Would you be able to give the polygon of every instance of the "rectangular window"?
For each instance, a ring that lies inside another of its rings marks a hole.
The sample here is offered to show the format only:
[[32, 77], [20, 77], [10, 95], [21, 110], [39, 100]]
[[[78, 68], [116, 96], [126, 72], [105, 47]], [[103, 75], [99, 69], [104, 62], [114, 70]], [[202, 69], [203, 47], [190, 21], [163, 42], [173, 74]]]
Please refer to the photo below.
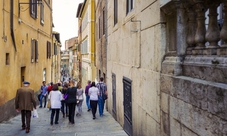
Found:
[[51, 44], [48, 40], [47, 43], [47, 47], [46, 45], [47, 49], [47, 59], [50, 58], [51, 58]]
[[30, 7], [29, 5], [30, 9], [30, 13], [31, 17], [35, 18], [35, 20], [38, 16], [37, 15], [37, 6], [38, 8], [37, 0], [30, 0]]
[[88, 53], [87, 45], [88, 46], [87, 40], [84, 40], [81, 45], [82, 49], [81, 53], [84, 54]]
[[38, 41], [36, 40], [34, 40], [35, 44], [35, 62], [38, 62]]
[[126, 13], [127, 15], [130, 11], [131, 13], [131, 11], [134, 7], [134, 0], [127, 0], [126, 3]]
[[57, 55], [57, 47], [55, 42], [54, 45], [54, 55]]
[[38, 41], [34, 39], [32, 39], [31, 42], [31, 62], [33, 63], [34, 62], [38, 62]]
[[6, 65], [9, 65], [10, 63], [9, 53], [6, 53]]
[[41, 25], [44, 25], [44, 6], [43, 2], [40, 6], [40, 21]]
[[116, 25], [118, 21], [118, 0], [114, 0], [114, 25]]
[[105, 8], [103, 8], [103, 35], [105, 35]]
[[99, 16], [99, 23], [98, 21], [99, 25], [99, 31], [98, 29], [99, 35], [99, 40], [101, 37], [101, 20]]

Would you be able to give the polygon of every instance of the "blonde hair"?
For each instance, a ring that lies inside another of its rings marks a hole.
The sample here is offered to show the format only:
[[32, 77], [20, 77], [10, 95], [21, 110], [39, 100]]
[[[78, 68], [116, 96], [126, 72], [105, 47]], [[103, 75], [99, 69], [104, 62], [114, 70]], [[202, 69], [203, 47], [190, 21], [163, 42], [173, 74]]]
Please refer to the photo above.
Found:
[[77, 88], [79, 89], [83, 87], [81, 87], [81, 83], [80, 80], [77, 84]]
[[75, 82], [72, 80], [70, 80], [70, 85], [71, 87], [75, 86]]

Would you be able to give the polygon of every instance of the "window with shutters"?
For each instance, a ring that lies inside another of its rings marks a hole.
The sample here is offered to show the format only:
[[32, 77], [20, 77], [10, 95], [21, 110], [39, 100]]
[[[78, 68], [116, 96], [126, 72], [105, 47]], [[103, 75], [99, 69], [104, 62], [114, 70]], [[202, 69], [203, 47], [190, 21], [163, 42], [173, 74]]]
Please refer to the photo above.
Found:
[[57, 47], [55, 42], [54, 45], [54, 55], [57, 55]]
[[40, 21], [41, 25], [44, 25], [44, 6], [43, 2], [40, 6]]
[[126, 14], [127, 14], [132, 11], [132, 10], [134, 7], [134, 0], [127, 0], [126, 3]]
[[103, 25], [102, 23], [103, 27], [103, 35], [105, 35], [105, 8], [103, 8]]
[[6, 65], [9, 65], [10, 63], [9, 53], [6, 53]]
[[83, 54], [87, 54], [88, 52], [88, 44], [87, 39], [83, 41], [81, 45], [82, 48], [81, 53]]
[[118, 21], [118, 0], [114, 0], [114, 25], [116, 25]]
[[48, 40], [47, 43], [47, 47], [46, 45], [47, 49], [47, 59], [50, 59], [51, 57], [51, 44]]
[[32, 39], [31, 42], [31, 62], [33, 63], [34, 62], [38, 62], [38, 41], [34, 39]]
[[99, 29], [98, 31], [99, 33], [99, 40], [101, 37], [101, 18], [99, 16], [99, 23], [98, 21], [99, 25]]
[[38, 16], [37, 15], [37, 9], [38, 7], [37, 0], [30, 0], [30, 12], [31, 18], [32, 16], [35, 20]]

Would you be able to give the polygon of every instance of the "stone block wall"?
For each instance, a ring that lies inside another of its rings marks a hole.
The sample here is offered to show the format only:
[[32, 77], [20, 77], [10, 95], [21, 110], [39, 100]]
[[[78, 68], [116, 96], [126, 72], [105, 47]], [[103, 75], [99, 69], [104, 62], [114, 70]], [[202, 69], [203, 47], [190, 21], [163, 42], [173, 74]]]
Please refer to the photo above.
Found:
[[194, 135], [207, 136], [211, 136], [227, 135], [227, 85], [219, 83], [211, 82], [194, 78], [182, 76], [174, 77], [176, 76], [171, 76], [161, 75], [161, 113], [162, 111], [161, 119], [162, 124], [161, 126], [163, 135], [178, 136], [190, 136]]

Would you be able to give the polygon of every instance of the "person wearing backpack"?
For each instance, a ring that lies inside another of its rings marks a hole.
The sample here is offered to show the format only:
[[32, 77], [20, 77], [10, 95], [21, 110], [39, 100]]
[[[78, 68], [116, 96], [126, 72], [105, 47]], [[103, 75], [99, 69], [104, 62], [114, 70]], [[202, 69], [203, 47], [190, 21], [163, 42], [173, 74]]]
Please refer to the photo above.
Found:
[[105, 101], [107, 98], [107, 87], [105, 83], [104, 82], [104, 78], [102, 77], [100, 77], [100, 80], [98, 84], [96, 85], [99, 90], [98, 103], [100, 117], [104, 116], [103, 115], [103, 113]]

